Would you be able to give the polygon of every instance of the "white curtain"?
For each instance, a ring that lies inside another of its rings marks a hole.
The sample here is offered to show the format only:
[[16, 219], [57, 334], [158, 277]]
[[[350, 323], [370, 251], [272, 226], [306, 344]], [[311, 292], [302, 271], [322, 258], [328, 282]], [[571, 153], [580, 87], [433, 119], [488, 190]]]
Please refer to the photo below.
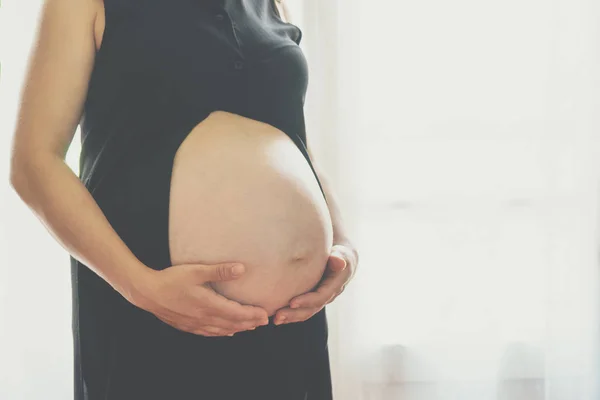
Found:
[[516, 0], [485, 2], [468, 0], [411, 2], [355, 0], [302, 0], [307, 52], [311, 55], [310, 141], [319, 148], [318, 156], [342, 197], [344, 213], [362, 256], [357, 278], [330, 308], [332, 359], [337, 400], [595, 400], [600, 399], [598, 261], [600, 111], [600, 7], [594, 0]]
[[[309, 141], [319, 165], [325, 170], [340, 200], [347, 226], [361, 253], [360, 271], [348, 289], [329, 308], [331, 358], [336, 400], [600, 400], [600, 312], [598, 290], [600, 175], [600, 5], [593, 0], [513, 0], [486, 2], [469, 0], [412, 2], [356, 0], [287, 0], [293, 20], [304, 30], [303, 44], [311, 70], [306, 110]], [[72, 398], [72, 356], [70, 322], [70, 286], [67, 255], [4, 182], [0, 190], [2, 204], [0, 288], [0, 399], [23, 400]], [[8, 1], [0, 9], [0, 145], [5, 155], [0, 171], [7, 179], [10, 138], [15, 120], [17, 98], [41, 0]], [[76, 170], [79, 143], [75, 140], [68, 155], [68, 163]]]

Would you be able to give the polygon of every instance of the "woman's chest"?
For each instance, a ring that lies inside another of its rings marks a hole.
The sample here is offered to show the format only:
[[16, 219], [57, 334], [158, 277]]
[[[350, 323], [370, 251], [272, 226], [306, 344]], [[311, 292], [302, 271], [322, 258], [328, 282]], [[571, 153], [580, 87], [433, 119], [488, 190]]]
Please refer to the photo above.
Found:
[[115, 0], [105, 0], [104, 18], [99, 18], [96, 34], [98, 46], [95, 67], [92, 76], [92, 88], [104, 81], [119, 82], [120, 91], [138, 92], [143, 99], [153, 95], [152, 88], [167, 87], [190, 101], [198, 102], [203, 100], [216, 102], [221, 95], [223, 100], [243, 96], [257, 90], [271, 92], [277, 98], [277, 91], [286, 93], [285, 97], [304, 96], [307, 83], [307, 64], [298, 45], [302, 32], [294, 25], [283, 22], [277, 15], [273, 0], [204, 0], [200, 1], [182, 0], [167, 1], [161, 0], [123, 0], [118, 7]]

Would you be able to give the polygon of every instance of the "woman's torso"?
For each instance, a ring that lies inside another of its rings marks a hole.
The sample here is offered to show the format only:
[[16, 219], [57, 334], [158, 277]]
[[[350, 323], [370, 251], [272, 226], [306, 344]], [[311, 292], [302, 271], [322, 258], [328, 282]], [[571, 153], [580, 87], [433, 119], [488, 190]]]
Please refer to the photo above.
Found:
[[[246, 265], [248, 271], [242, 280], [213, 284], [216, 290], [239, 302], [264, 306], [271, 313], [288, 302], [290, 298], [311, 289], [321, 277], [332, 239], [331, 222], [325, 199], [307, 154], [303, 107], [308, 79], [306, 60], [299, 46], [302, 31], [278, 18], [273, 0], [148, 0], [140, 7], [137, 0], [124, 0], [119, 9], [105, 8], [106, 19], [97, 33], [101, 38], [96, 67], [91, 80], [86, 113], [82, 122], [82, 177], [91, 190], [110, 192], [110, 178], [118, 171], [131, 194], [139, 187], [128, 206], [132, 211], [157, 209], [166, 203], [170, 264], [240, 261]], [[170, 194], [156, 196], [140, 182], [151, 182], [155, 165], [170, 169]], [[158, 152], [168, 153], [168, 161], [160, 162]], [[127, 164], [128, 170], [118, 170]]]
[[211, 114], [192, 131], [177, 152], [172, 178], [169, 223], [170, 254], [173, 265], [198, 262], [210, 264], [226, 261], [241, 261], [247, 268], [243, 278], [235, 281], [212, 283], [212, 287], [229, 298], [243, 303], [264, 306], [270, 315], [287, 304], [292, 297], [310, 290], [317, 284], [323, 273], [332, 239], [330, 216], [318, 185], [306, 161], [293, 142], [283, 133], [270, 125], [233, 114], [220, 111]]

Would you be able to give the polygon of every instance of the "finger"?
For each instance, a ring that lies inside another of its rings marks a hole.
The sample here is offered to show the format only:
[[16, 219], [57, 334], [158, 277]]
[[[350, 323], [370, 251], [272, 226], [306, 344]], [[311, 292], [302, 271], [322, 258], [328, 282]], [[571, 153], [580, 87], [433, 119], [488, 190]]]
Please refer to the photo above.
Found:
[[332, 296], [335, 296], [345, 289], [344, 288], [348, 282], [348, 278], [350, 274], [350, 270], [345, 270], [341, 272], [330, 272], [330, 275], [322, 281], [314, 291], [308, 292], [295, 297], [290, 302], [290, 308], [318, 307], [321, 304], [325, 304], [330, 301]]
[[316, 308], [309, 308], [295, 309], [295, 310], [288, 308], [283, 309], [278, 312], [275, 318], [275, 325], [280, 325], [284, 323], [289, 323], [300, 322], [304, 321], [308, 319], [318, 312], [323, 307], [318, 307]]
[[203, 335], [206, 336], [220, 337], [227, 336], [233, 336], [236, 332], [211, 326], [203, 326], [200, 328], [196, 328], [196, 330], [200, 332], [204, 332]]
[[344, 292], [346, 285], [343, 285], [339, 290], [335, 292], [333, 296], [328, 300], [326, 304], [330, 304], [331, 303]]
[[195, 329], [192, 325], [183, 323], [179, 321], [172, 320], [168, 318], [161, 316], [155, 315], [159, 320], [167, 324], [173, 328], [182, 331], [187, 332], [191, 332]]
[[335, 272], [339, 272], [343, 271], [346, 267], [347, 263], [344, 256], [341, 252], [335, 250], [333, 251], [332, 251], [329, 257], [327, 265], [328, 265], [328, 268]]
[[211, 306], [213, 309], [213, 313], [222, 318], [235, 322], [255, 322], [259, 325], [264, 325], [268, 324], [268, 313], [263, 308], [249, 305], [243, 305], [227, 298], [215, 292], [210, 293], [211, 301]]
[[211, 334], [213, 334], [217, 336], [227, 336], [232, 333], [231, 330], [223, 329], [222, 328], [209, 325], [204, 325], [201, 329]]
[[326, 304], [329, 304], [333, 302], [339, 295], [340, 294], [342, 293], [340, 292], [336, 294], [329, 299]]
[[243, 264], [237, 263], [223, 263], [221, 264], [207, 265], [199, 264], [195, 264], [199, 281], [203, 283], [218, 281], [226, 281], [236, 279], [242, 275], [245, 271]]
[[315, 291], [306, 293], [299, 296], [295, 298], [290, 301], [290, 309], [309, 308], [313, 308], [324, 305], [334, 294], [333, 290], [328, 289], [328, 290]]
[[[218, 318], [214, 317], [210, 318], [203, 318], [202, 325], [199, 329], [197, 322], [192, 320], [185, 320], [181, 319], [176, 321], [164, 316], [156, 316], [158, 319], [174, 328], [184, 332], [206, 334], [214, 333], [204, 329], [204, 325], [208, 325], [220, 328], [228, 333], [236, 332], [235, 325], [227, 321], [222, 321]], [[242, 324], [242, 328], [247, 325]], [[239, 332], [241, 329], [237, 329]], [[232, 326], [227, 326], [229, 324]]]
[[209, 337], [212, 337], [219, 336], [215, 334], [207, 331], [203, 329], [196, 329], [189, 332], [198, 335]]
[[254, 330], [258, 325], [255, 321], [237, 322], [229, 320], [219, 317], [212, 317], [206, 320], [206, 324], [209, 325], [222, 328], [231, 332], [239, 332], [249, 330]]
[[337, 274], [337, 273], [322, 281], [316, 290], [302, 294], [293, 298], [290, 302], [290, 307], [294, 309], [298, 308], [315, 307], [324, 304], [332, 298], [345, 284], [346, 278], [344, 274]]
[[328, 270], [327, 268], [324, 274], [324, 277], [319, 286], [329, 285], [335, 282], [339, 286], [345, 284], [349, 278], [351, 273], [349, 269], [344, 268], [340, 271], [336, 271], [331, 269], [328, 263]]

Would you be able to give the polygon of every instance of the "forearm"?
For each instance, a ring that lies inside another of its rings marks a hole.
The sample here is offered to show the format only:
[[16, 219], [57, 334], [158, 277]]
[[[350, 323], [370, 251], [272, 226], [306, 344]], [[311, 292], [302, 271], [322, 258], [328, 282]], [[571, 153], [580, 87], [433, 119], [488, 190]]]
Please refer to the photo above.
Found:
[[58, 156], [51, 154], [31, 154], [25, 157], [28, 161], [12, 162], [10, 183], [19, 196], [41, 221], [53, 237], [76, 259], [86, 265], [106, 281], [129, 301], [133, 301], [137, 291], [136, 282], [149, 268], [142, 264], [129, 249], [114, 230], [93, 197], [65, 162]]

